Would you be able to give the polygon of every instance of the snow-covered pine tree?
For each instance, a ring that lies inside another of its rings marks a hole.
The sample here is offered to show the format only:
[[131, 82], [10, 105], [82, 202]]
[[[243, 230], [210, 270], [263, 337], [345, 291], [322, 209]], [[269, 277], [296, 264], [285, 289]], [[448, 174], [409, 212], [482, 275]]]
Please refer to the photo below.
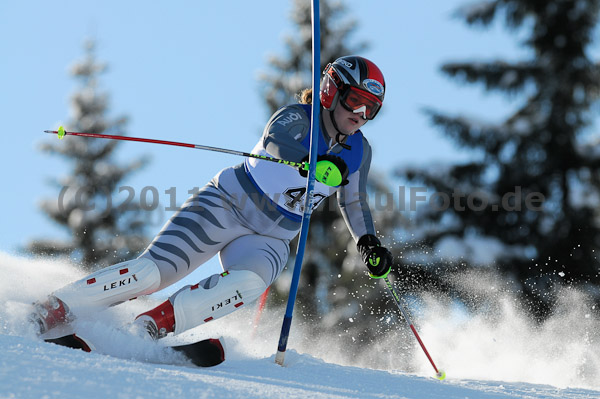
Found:
[[[443, 213], [424, 206], [415, 222], [421, 229], [417, 251], [425, 244], [434, 253], [451, 248], [454, 254], [463, 254], [458, 264], [474, 266], [483, 261], [474, 254], [485, 253], [487, 259], [514, 282], [526, 307], [541, 320], [551, 313], [559, 286], [574, 285], [586, 287], [600, 301], [598, 286], [600, 282], [598, 254], [600, 250], [600, 185], [598, 139], [591, 131], [600, 82], [600, 70], [597, 63], [589, 57], [598, 19], [599, 0], [564, 1], [494, 0], [479, 2], [459, 9], [458, 15], [469, 24], [487, 26], [498, 17], [503, 17], [508, 27], [527, 36], [523, 43], [531, 55], [521, 61], [496, 60], [446, 63], [442, 72], [463, 82], [483, 84], [486, 90], [508, 94], [519, 107], [501, 123], [485, 123], [464, 115], [450, 116], [434, 110], [427, 111], [432, 122], [461, 147], [472, 150], [475, 155], [471, 161], [443, 168], [422, 169], [406, 168], [398, 171], [399, 176], [430, 187], [430, 192], [445, 193], [450, 199], [457, 192], [463, 198], [458, 207], [452, 202]], [[433, 266], [442, 267], [445, 261], [430, 259]], [[465, 200], [470, 196], [476, 200], [469, 206]], [[538, 203], [538, 193], [546, 199]]]
[[[146, 159], [138, 159], [126, 165], [118, 165], [115, 159], [115, 150], [119, 147], [120, 141], [94, 139], [68, 136], [63, 140], [44, 143], [41, 147], [42, 151], [63, 157], [71, 168], [71, 174], [54, 180], [58, 190], [56, 197], [43, 200], [40, 206], [46, 215], [69, 232], [71, 240], [63, 241], [46, 238], [32, 241], [28, 247], [31, 252], [49, 256], [66, 255], [90, 270], [129, 259], [137, 255], [148, 242], [144, 234], [147, 217], [135, 201], [126, 202], [118, 191], [123, 180], [146, 163]], [[98, 88], [98, 76], [106, 70], [106, 65], [97, 61], [95, 57], [95, 41], [85, 41], [86, 55], [84, 59], [73, 64], [69, 73], [82, 84], [71, 97], [71, 120], [65, 124], [65, 130], [124, 135], [127, 117], [107, 118], [108, 95]]]
[[[313, 338], [320, 334], [347, 332], [341, 339], [340, 345], [353, 346], [357, 349], [345, 352], [350, 358], [357, 355], [357, 350], [368, 348], [359, 341], [371, 341], [379, 336], [373, 330], [379, 327], [378, 319], [382, 312], [393, 310], [393, 304], [385, 305], [386, 299], [383, 288], [379, 288], [377, 283], [365, 274], [367, 268], [363, 265], [333, 195], [312, 214], [307, 246], [296, 307], [304, 321], [310, 324]], [[270, 114], [282, 106], [298, 102], [298, 93], [312, 85], [312, 50], [311, 3], [301, 0], [294, 0], [291, 14], [298, 34], [285, 39], [289, 53], [284, 57], [273, 56], [268, 60], [272, 70], [261, 77], [266, 83], [265, 98]], [[348, 8], [340, 1], [320, 1], [321, 21], [321, 71], [330, 62], [341, 56], [362, 53], [368, 47], [365, 42], [350, 40], [358, 22], [346, 17]], [[398, 213], [374, 216], [378, 222], [377, 226], [385, 241], [398, 218]], [[287, 279], [279, 279], [275, 285], [270, 298], [271, 302], [284, 302], [288, 295], [289, 283]], [[369, 178], [369, 191], [379, 190], [389, 192], [384, 181], [374, 173]], [[291, 250], [295, 251], [297, 244], [295, 239], [291, 244]], [[289, 262], [293, 266], [293, 255]]]

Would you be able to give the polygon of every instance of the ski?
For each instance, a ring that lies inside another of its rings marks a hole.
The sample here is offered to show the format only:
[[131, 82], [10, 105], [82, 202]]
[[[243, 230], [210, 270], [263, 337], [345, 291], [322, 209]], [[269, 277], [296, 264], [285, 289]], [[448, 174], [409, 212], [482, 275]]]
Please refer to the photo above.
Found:
[[195, 365], [201, 367], [210, 367], [215, 366], [221, 363], [225, 360], [225, 355], [223, 345], [219, 339], [211, 338], [188, 344], [173, 346], [168, 346], [172, 349], [183, 354]]
[[[210, 367], [215, 366], [221, 363], [225, 360], [224, 348], [220, 339], [210, 338], [188, 344], [176, 345], [170, 345], [166, 347], [182, 354], [195, 365], [201, 367]], [[90, 353], [94, 348], [89, 342], [75, 334], [69, 334], [61, 337], [45, 339], [45, 342], [51, 343], [75, 349], [79, 349]]]
[[82, 350], [86, 352], [91, 352], [93, 347], [87, 342], [83, 339], [79, 337], [75, 334], [71, 334], [60, 337], [50, 339], [46, 339], [43, 341], [50, 343], [56, 344], [62, 346], [68, 347], [74, 349], [78, 349]]

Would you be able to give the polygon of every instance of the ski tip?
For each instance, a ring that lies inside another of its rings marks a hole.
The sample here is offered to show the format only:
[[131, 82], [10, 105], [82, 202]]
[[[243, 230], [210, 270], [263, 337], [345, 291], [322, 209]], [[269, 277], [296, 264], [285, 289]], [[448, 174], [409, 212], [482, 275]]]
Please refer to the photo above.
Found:
[[222, 337], [220, 337], [216, 339], [210, 339], [211, 344], [215, 347], [216, 351], [218, 354], [218, 356], [215, 361], [216, 364], [219, 364], [225, 361], [225, 356], [226, 348], [225, 343]]
[[69, 334], [64, 336], [56, 338], [48, 339], [43, 340], [48, 343], [52, 343], [58, 345], [63, 346], [74, 349], [79, 349], [85, 352], [90, 352], [96, 349], [88, 340], [81, 337], [75, 334]]

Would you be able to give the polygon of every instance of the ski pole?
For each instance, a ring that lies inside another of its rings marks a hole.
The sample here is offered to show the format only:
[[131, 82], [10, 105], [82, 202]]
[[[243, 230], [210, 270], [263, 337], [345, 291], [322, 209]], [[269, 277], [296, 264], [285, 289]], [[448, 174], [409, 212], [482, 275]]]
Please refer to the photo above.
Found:
[[403, 316], [406, 322], [410, 328], [425, 354], [433, 367], [436, 373], [436, 377], [440, 380], [444, 380], [446, 376], [445, 372], [437, 368], [432, 358], [426, 348], [411, 320], [407, 312], [402, 304], [402, 300], [394, 287], [387, 276], [384, 277], [384, 281], [395, 303], [399, 309]]
[[258, 325], [262, 316], [263, 311], [266, 304], [267, 299], [270, 288], [270, 285], [263, 293], [260, 297], [254, 320], [253, 323], [253, 327], [252, 338], [254, 339], [257, 331]]
[[43, 131], [46, 133], [57, 134], [59, 139], [61, 139], [68, 135], [93, 138], [98, 138], [116, 140], [141, 142], [158, 144], [183, 147], [196, 149], [224, 153], [274, 162], [294, 167], [308, 171], [309, 167], [308, 162], [296, 162], [270, 157], [244, 152], [233, 150], [195, 144], [144, 138], [133, 137], [80, 132], [67, 132], [61, 125], [57, 131], [49, 130]]

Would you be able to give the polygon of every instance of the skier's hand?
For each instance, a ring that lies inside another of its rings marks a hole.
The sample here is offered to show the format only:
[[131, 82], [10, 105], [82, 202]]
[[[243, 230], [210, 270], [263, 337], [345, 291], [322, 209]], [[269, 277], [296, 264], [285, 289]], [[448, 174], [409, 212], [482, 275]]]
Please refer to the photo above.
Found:
[[[328, 154], [318, 155], [315, 176], [316, 180], [331, 187], [342, 186], [348, 184], [347, 178], [349, 173], [348, 168], [344, 160], [340, 157]], [[300, 168], [299, 173], [304, 177], [308, 177], [308, 170]], [[308, 156], [303, 161], [308, 168]]]
[[383, 278], [387, 276], [391, 270], [393, 259], [391, 252], [386, 248], [381, 246], [379, 239], [373, 235], [367, 234], [360, 238], [357, 244], [357, 248], [361, 255], [362, 259], [369, 271], [370, 278]]

